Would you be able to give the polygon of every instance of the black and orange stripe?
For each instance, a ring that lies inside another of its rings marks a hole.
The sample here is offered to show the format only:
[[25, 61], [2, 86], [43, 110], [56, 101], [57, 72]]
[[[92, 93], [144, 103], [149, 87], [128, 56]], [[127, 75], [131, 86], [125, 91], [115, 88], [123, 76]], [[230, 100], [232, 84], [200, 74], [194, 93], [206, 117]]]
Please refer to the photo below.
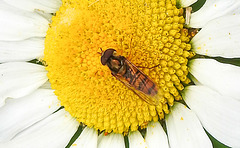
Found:
[[122, 76], [124, 77], [126, 81], [128, 81], [131, 86], [140, 91], [148, 95], [152, 96], [156, 95], [158, 91], [156, 86], [154, 82], [146, 75], [143, 73], [138, 69], [126, 60], [123, 62], [127, 62], [127, 68], [126, 73]]

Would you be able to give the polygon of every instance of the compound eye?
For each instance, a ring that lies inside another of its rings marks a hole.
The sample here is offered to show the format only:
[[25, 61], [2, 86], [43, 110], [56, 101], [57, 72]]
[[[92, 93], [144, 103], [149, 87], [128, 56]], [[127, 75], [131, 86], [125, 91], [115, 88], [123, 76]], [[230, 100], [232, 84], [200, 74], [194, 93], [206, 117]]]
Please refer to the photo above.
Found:
[[108, 60], [113, 54], [113, 53], [117, 51], [114, 49], [108, 48], [110, 49], [108, 49], [105, 51], [103, 53], [101, 57], [101, 61], [102, 65], [106, 65], [106, 64]]

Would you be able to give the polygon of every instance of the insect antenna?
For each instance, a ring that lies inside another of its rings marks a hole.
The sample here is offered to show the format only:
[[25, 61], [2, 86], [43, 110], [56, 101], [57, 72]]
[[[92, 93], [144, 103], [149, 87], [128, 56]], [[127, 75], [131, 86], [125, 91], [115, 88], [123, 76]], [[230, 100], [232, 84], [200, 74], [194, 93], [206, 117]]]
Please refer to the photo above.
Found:
[[103, 51], [102, 48], [98, 48], [102, 51], [100, 52], [96, 52], [101, 55], [102, 55]]

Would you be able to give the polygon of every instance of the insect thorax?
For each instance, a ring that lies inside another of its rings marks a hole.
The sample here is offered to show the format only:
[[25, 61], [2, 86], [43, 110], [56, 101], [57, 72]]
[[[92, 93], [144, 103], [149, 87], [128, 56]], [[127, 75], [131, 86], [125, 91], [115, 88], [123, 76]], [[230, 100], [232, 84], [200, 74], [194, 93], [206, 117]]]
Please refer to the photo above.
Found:
[[107, 62], [107, 65], [111, 71], [113, 75], [118, 75], [116, 74], [124, 75], [126, 72], [126, 70], [125, 57], [121, 56], [113, 56], [109, 58], [109, 62]]

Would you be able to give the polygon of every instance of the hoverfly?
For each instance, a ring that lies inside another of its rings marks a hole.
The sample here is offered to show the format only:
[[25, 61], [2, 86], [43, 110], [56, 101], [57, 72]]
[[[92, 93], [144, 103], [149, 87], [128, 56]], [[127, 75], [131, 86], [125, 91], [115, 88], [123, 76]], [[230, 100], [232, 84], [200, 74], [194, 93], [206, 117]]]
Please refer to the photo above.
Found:
[[158, 105], [160, 101], [160, 100], [163, 96], [163, 94], [158, 88], [156, 84], [146, 75], [142, 72], [133, 64], [124, 57], [125, 56], [118, 55], [115, 49], [110, 48], [108, 49], [102, 53], [101, 60], [102, 65], [107, 65], [111, 71], [111, 73], [116, 79], [120, 81], [130, 89], [142, 99], [151, 105]]

